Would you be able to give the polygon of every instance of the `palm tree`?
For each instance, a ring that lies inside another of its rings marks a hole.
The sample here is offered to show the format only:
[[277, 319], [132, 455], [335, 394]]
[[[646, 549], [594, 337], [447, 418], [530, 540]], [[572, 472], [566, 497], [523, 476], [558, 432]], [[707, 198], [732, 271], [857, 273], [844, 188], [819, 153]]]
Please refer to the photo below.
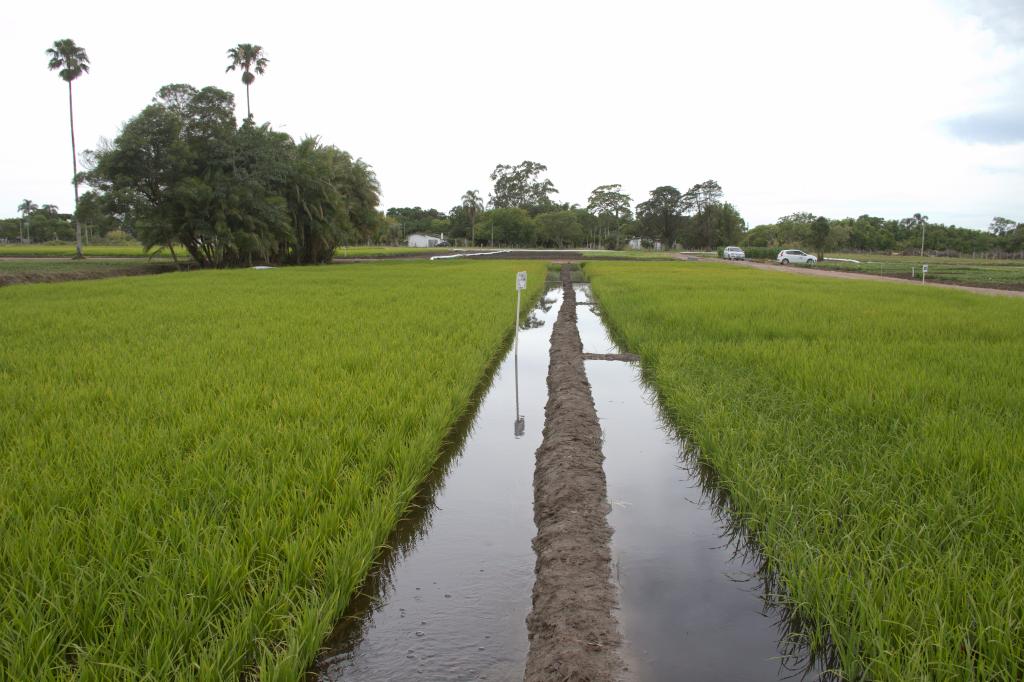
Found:
[[39, 210], [39, 206], [30, 200], [28, 199], [24, 199], [17, 209], [22, 215], [22, 233], [18, 236], [23, 240], [29, 237], [28, 217], [35, 211]]
[[73, 157], [73, 180], [75, 196], [76, 258], [84, 258], [82, 246], [82, 238], [80, 222], [78, 218], [78, 204], [79, 198], [77, 164], [77, 154], [75, 144], [73, 110], [72, 82], [84, 73], [89, 73], [89, 59], [84, 49], [77, 46], [72, 39], [62, 39], [54, 42], [53, 47], [47, 49], [47, 54], [50, 58], [49, 65], [49, 70], [59, 70], [59, 77], [67, 82], [69, 94], [69, 108], [71, 127], [71, 137]]
[[462, 197], [462, 204], [470, 223], [471, 229], [471, 242], [475, 247], [475, 222], [478, 212], [483, 209], [483, 204], [478, 191], [474, 190], [468, 190]]
[[242, 43], [228, 50], [227, 54], [232, 63], [227, 67], [226, 73], [238, 68], [242, 69], [242, 81], [246, 87], [247, 109], [247, 119], [252, 119], [250, 104], [249, 88], [255, 79], [255, 74], [264, 75], [269, 60], [265, 57], [261, 46], [247, 43]]
[[921, 248], [920, 255], [923, 259], [924, 254], [925, 240], [925, 229], [929, 219], [928, 216], [924, 216], [920, 213], [916, 213], [908, 220], [912, 226], [920, 226], [921, 230]]

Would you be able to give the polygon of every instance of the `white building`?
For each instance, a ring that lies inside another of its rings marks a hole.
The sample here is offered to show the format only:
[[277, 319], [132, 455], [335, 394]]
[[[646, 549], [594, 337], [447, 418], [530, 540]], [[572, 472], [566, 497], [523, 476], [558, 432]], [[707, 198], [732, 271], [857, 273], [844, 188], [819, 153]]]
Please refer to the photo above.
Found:
[[663, 247], [662, 243], [659, 241], [653, 241], [637, 237], [634, 237], [629, 239], [628, 246], [629, 249], [639, 250], [647, 248], [652, 248], [656, 251], [661, 251]]
[[435, 247], [443, 244], [444, 240], [443, 233], [440, 237], [415, 233], [408, 236], [408, 247]]

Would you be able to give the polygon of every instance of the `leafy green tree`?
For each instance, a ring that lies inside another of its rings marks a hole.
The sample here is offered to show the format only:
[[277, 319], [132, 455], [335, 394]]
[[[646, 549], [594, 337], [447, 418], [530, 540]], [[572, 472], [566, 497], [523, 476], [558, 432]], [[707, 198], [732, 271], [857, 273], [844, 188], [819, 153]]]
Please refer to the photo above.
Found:
[[554, 205], [550, 195], [559, 192], [548, 178], [541, 179], [540, 175], [548, 170], [544, 164], [529, 161], [524, 161], [515, 166], [498, 164], [490, 177], [494, 184], [494, 191], [490, 198], [490, 203], [493, 208], [524, 208], [532, 215], [551, 209]]
[[611, 184], [596, 187], [590, 194], [588, 201], [587, 210], [596, 215], [609, 214], [620, 220], [628, 218], [631, 214], [631, 197], [623, 192], [620, 184]]
[[1017, 225], [1016, 221], [1007, 219], [1002, 217], [994, 217], [990, 224], [989, 230], [992, 234], [998, 237], [1002, 237], [1013, 230], [1016, 229]]
[[759, 225], [745, 232], [740, 243], [744, 246], [759, 247], [772, 247], [778, 245], [778, 241], [775, 225]]
[[6, 219], [0, 219], [0, 242], [5, 242], [11, 240], [16, 240], [21, 241], [23, 237], [24, 231], [25, 220], [21, 218], [8, 218]]
[[525, 247], [534, 245], [536, 234], [536, 224], [525, 209], [519, 208], [497, 208], [486, 212], [482, 216], [480, 222], [482, 229], [490, 233], [490, 243], [493, 247], [496, 241], [501, 244], [518, 247]]
[[802, 245], [810, 242], [810, 229], [815, 217], [812, 213], [798, 212], [779, 218], [776, 223], [776, 233], [780, 245]]
[[418, 233], [430, 233], [433, 221], [447, 218], [446, 214], [436, 209], [425, 209], [417, 207], [392, 207], [387, 210], [387, 216], [396, 219], [401, 228], [400, 233], [400, 240], [411, 234]]
[[650, 199], [637, 205], [637, 218], [645, 236], [660, 240], [668, 247], [675, 243], [677, 233], [683, 225], [683, 217], [685, 206], [682, 193], [673, 186], [662, 186], [650, 191]]
[[824, 259], [824, 250], [829, 238], [830, 230], [830, 224], [827, 218], [819, 216], [812, 222], [810, 230], [811, 242], [817, 254], [819, 260]]
[[[620, 184], [611, 184], [596, 187], [590, 194], [588, 201], [587, 210], [598, 219], [598, 223], [601, 228], [602, 237], [613, 233], [616, 244], [618, 242], [621, 231], [621, 225], [632, 218], [631, 205], [632, 201], [630, 196], [623, 192]], [[601, 238], [602, 243], [605, 238]]]
[[476, 219], [480, 211], [484, 209], [482, 200], [477, 190], [468, 190], [462, 197], [462, 206], [469, 223], [470, 229], [470, 240], [475, 246], [475, 227]]
[[116, 206], [109, 197], [95, 191], [90, 190], [83, 193], [80, 199], [78, 216], [82, 223], [84, 232], [101, 238], [114, 231], [121, 231], [125, 233], [125, 238], [131, 236], [125, 225], [118, 219]]
[[742, 240], [745, 229], [745, 222], [733, 205], [728, 202], [712, 203], [705, 208], [702, 215], [704, 222], [699, 231], [700, 236], [694, 246], [701, 246], [707, 248], [734, 244], [738, 244]]
[[446, 236], [452, 239], [464, 239], [468, 244], [471, 231], [469, 219], [466, 212], [466, 208], [461, 203], [454, 206], [448, 211], [446, 219], [448, 223], [447, 227]]
[[60, 214], [55, 206], [50, 206], [45, 210], [41, 209], [33, 213], [29, 219], [29, 231], [36, 236], [37, 241], [66, 241], [74, 239], [75, 232], [72, 214]]
[[716, 224], [714, 208], [721, 204], [723, 193], [719, 184], [714, 179], [693, 185], [683, 196], [682, 203], [684, 213], [694, 212], [694, 216], [689, 225], [690, 229], [684, 240], [690, 246], [709, 248], [717, 246]]
[[[84, 49], [76, 45], [72, 39], [62, 39], [54, 42], [53, 47], [47, 49], [47, 54], [50, 58], [48, 66], [49, 70], [58, 70], [58, 76], [68, 84], [70, 125], [73, 162], [73, 182], [74, 186], [76, 215], [78, 206], [79, 194], [79, 180], [77, 166], [77, 154], [75, 141], [73, 107], [72, 82], [85, 73], [89, 73], [89, 59]], [[76, 258], [84, 258], [80, 223], [76, 216]]]
[[895, 241], [891, 231], [887, 228], [885, 219], [864, 214], [858, 217], [851, 223], [847, 241], [834, 245], [838, 248], [847, 247], [856, 250], [890, 250], [895, 246]]
[[1001, 245], [1004, 250], [1010, 252], [1017, 252], [1024, 257], [1024, 254], [1024, 238], [1024, 223], [1017, 223], [1016, 227], [1002, 235], [1003, 240]]
[[552, 212], [540, 213], [534, 220], [536, 224], [536, 236], [539, 243], [559, 248], [576, 245], [582, 242], [585, 238], [583, 227], [578, 219], [577, 212], [573, 210], [562, 210]]
[[264, 75], [269, 61], [265, 55], [261, 46], [247, 43], [241, 43], [227, 51], [227, 55], [231, 61], [225, 72], [230, 72], [240, 68], [242, 72], [242, 81], [246, 87], [247, 119], [252, 119], [250, 103], [250, 87], [255, 79], [255, 75]]
[[197, 263], [212, 266], [241, 265], [255, 262], [308, 263], [329, 261], [336, 247], [352, 238], [368, 239], [381, 225], [377, 210], [379, 186], [371, 167], [346, 153], [310, 137], [296, 145], [292, 138], [265, 125], [257, 127], [248, 118], [241, 128], [235, 128], [233, 96], [216, 88], [197, 89], [179, 84], [162, 88], [155, 101], [124, 126], [120, 135], [108, 146], [93, 154], [94, 168], [87, 176], [90, 184], [124, 216], [130, 217], [132, 228], [147, 249], [181, 243]]

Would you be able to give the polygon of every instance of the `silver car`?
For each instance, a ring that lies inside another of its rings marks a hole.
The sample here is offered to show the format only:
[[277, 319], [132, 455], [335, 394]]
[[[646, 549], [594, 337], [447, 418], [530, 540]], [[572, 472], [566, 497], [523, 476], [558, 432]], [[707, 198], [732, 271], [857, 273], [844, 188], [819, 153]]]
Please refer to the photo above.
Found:
[[790, 249], [780, 251], [776, 259], [778, 263], [783, 265], [796, 264], [801, 264], [812, 265], [816, 263], [817, 258], [800, 250]]
[[745, 259], [745, 252], [737, 246], [727, 246], [723, 252], [723, 259], [741, 260]]

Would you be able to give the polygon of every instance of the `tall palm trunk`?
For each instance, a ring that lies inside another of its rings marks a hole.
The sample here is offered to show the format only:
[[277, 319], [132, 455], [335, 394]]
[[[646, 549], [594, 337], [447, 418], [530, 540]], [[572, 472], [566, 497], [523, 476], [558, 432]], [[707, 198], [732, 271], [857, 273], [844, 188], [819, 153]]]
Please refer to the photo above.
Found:
[[250, 96], [250, 88], [249, 84], [246, 84], [247, 111], [247, 119], [251, 120], [252, 116], [251, 117]]
[[74, 131], [73, 110], [72, 83], [68, 80], [69, 94], [69, 107], [71, 138], [73, 157], [73, 180], [75, 199], [75, 219], [76, 241], [76, 253], [75, 258], [80, 259], [84, 258], [81, 226], [78, 214], [79, 192], [78, 188], [77, 165], [77, 156]]

